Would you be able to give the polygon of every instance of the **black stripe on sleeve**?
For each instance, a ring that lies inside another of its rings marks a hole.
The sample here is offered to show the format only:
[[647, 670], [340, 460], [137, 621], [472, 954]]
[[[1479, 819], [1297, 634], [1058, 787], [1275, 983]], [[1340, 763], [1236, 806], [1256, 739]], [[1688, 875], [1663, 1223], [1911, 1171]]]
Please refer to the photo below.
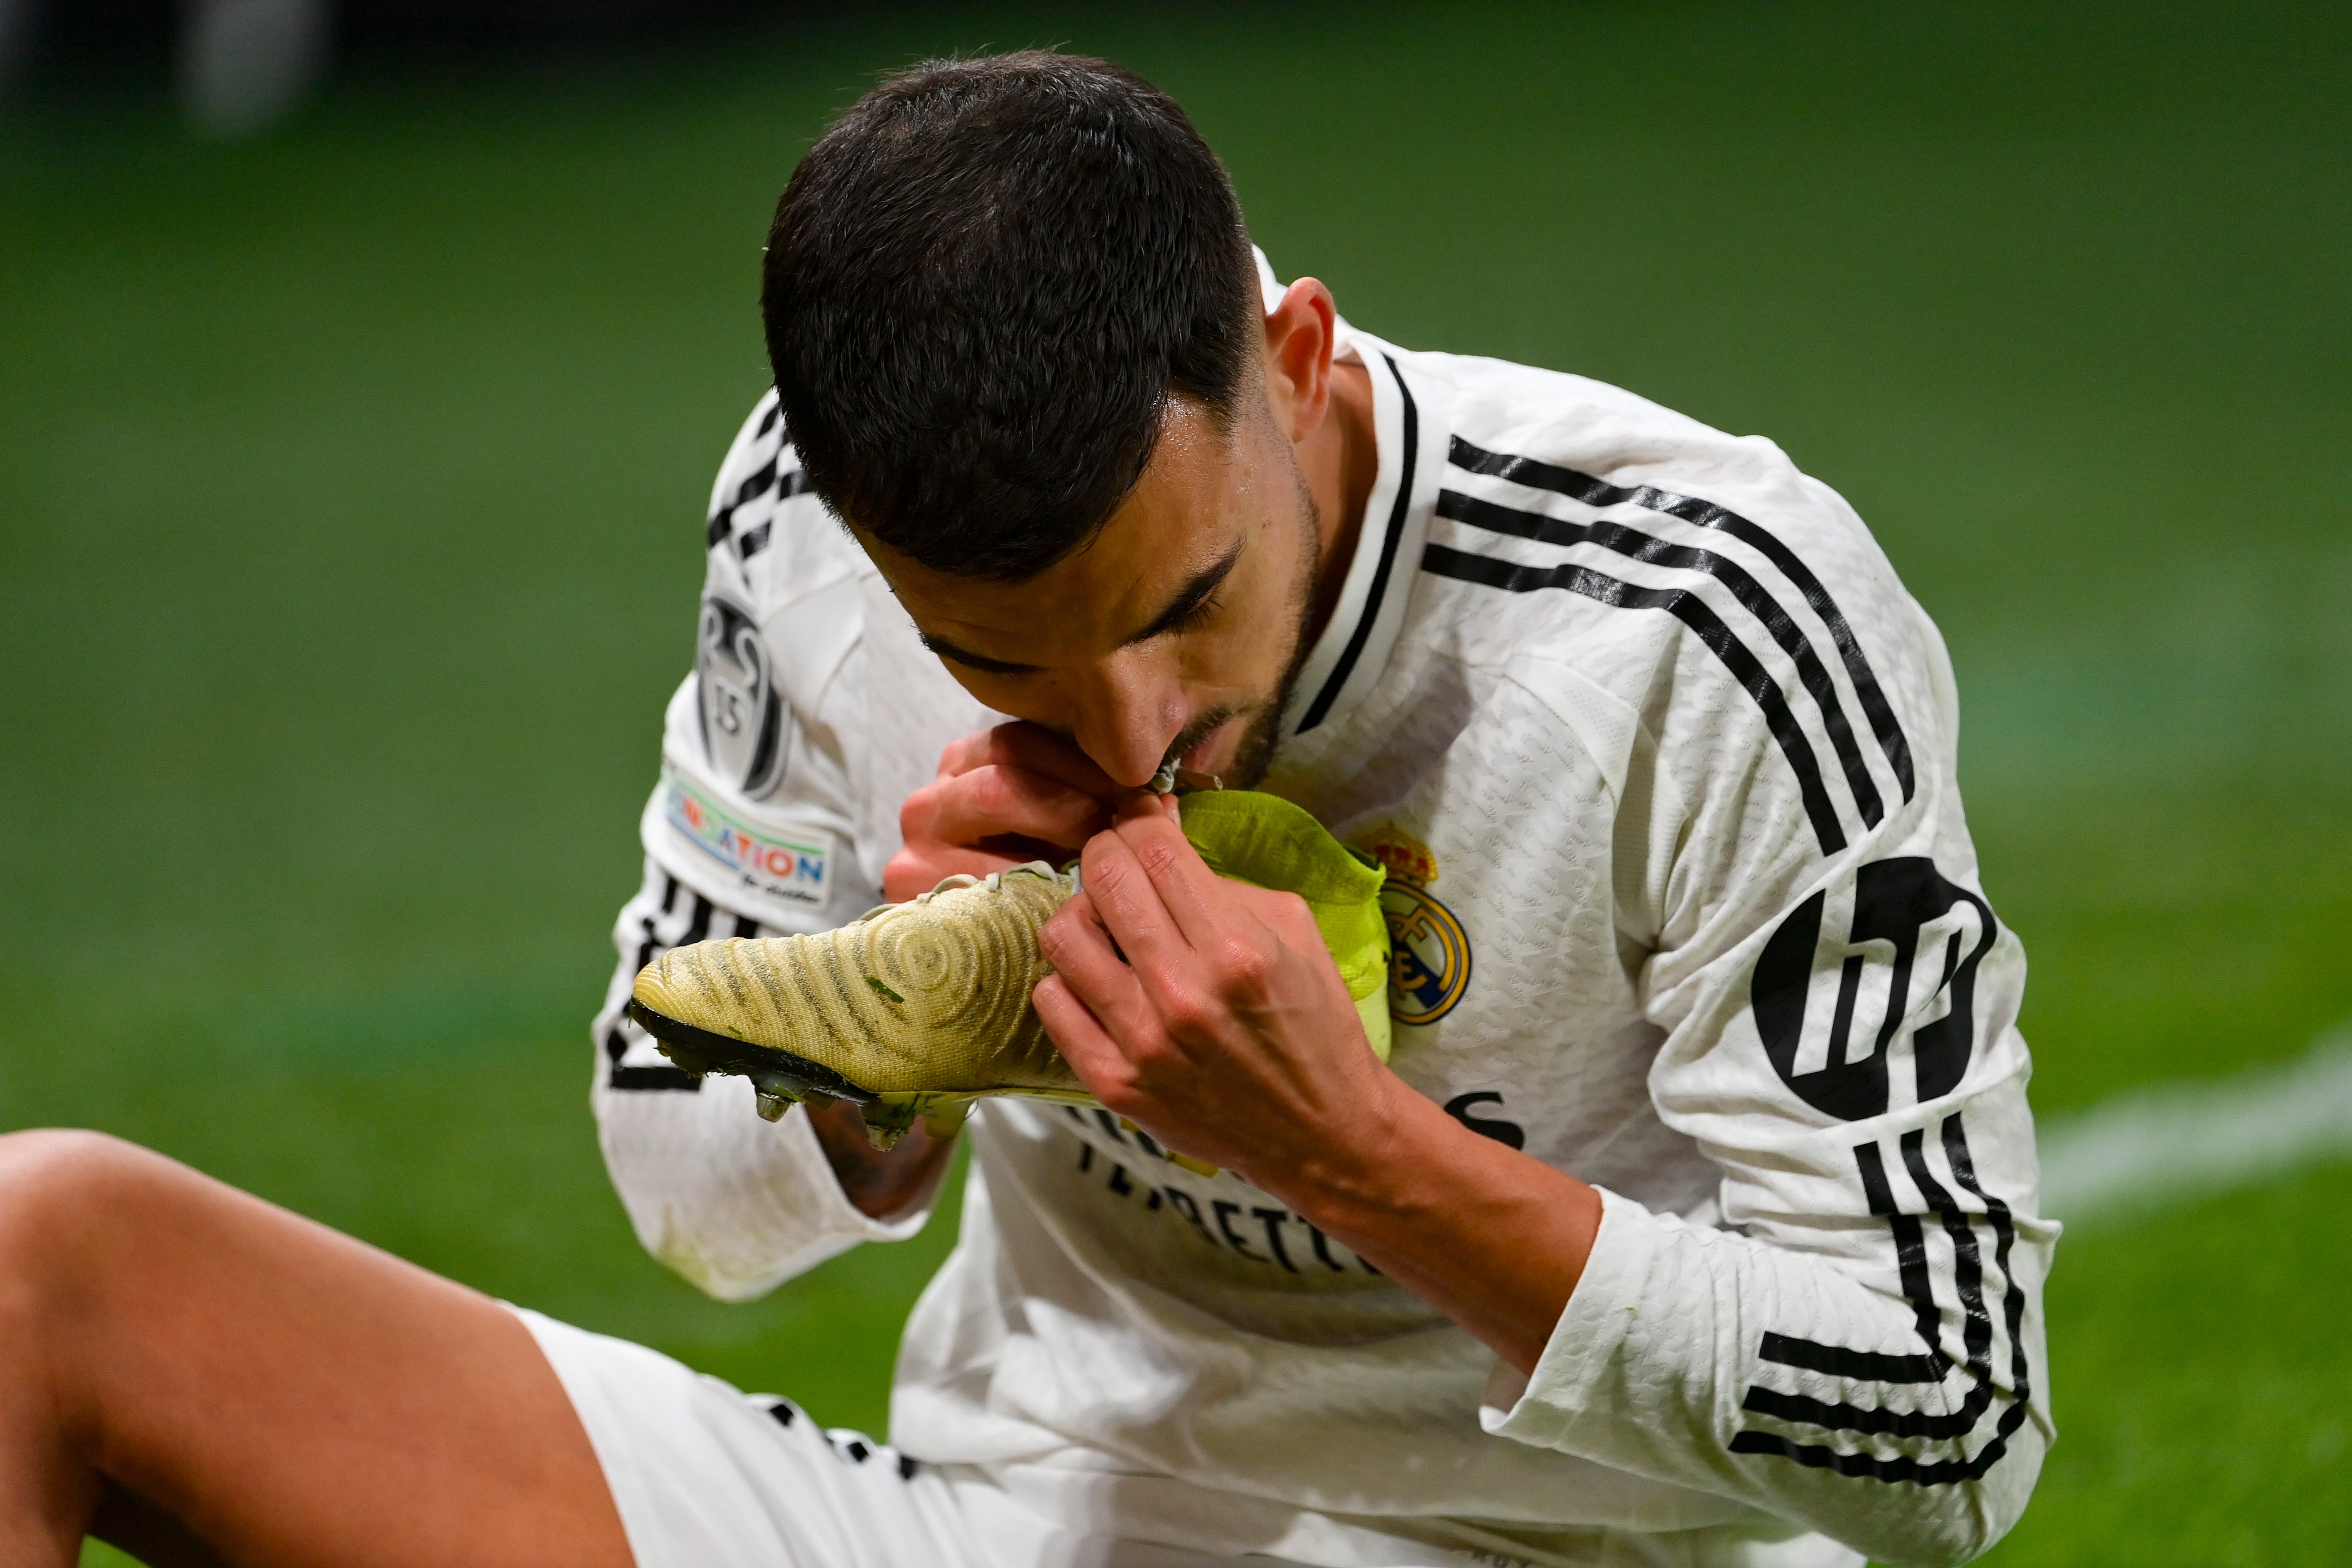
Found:
[[1895, 1354], [1852, 1350], [1767, 1331], [1761, 1338], [1759, 1358], [1768, 1362], [1852, 1380], [1895, 1384], [1940, 1384], [1948, 1367], [1934, 1356], [1924, 1354]]
[[1796, 774], [1804, 807], [1823, 855], [1834, 855], [1848, 842], [1822, 780], [1815, 753], [1772, 676], [1704, 601], [1689, 591], [1641, 588], [1571, 563], [1549, 567], [1531, 566], [1432, 543], [1423, 550], [1423, 571], [1516, 594], [1556, 587], [1614, 607], [1660, 609], [1681, 620], [1715, 654], [1760, 708], [1769, 728]]
[[1940, 1364], [1950, 1364], [1939, 1347], [1941, 1321], [1927, 1257], [1924, 1231], [1917, 1215], [1903, 1212], [1894, 1197], [1881, 1148], [1874, 1142], [1855, 1146], [1853, 1152], [1871, 1213], [1887, 1220], [1895, 1243], [1900, 1289], [1914, 1309], [1916, 1331]]
[[1782, 1457], [1807, 1468], [1825, 1468], [1848, 1477], [1931, 1485], [1961, 1483], [1982, 1479], [2005, 1454], [2008, 1442], [2027, 1417], [2029, 1406], [2021, 1388], [2002, 1412], [1992, 1436], [1974, 1457], [1926, 1464], [1908, 1455], [1882, 1459], [1871, 1455], [1845, 1452], [1822, 1445], [1807, 1445], [1770, 1433], [1747, 1428], [1734, 1435], [1728, 1447], [1731, 1453]]
[[1801, 626], [1770, 593], [1739, 564], [1713, 552], [1673, 544], [1653, 535], [1607, 521], [1580, 523], [1514, 509], [1456, 491], [1444, 490], [1437, 499], [1436, 514], [1487, 531], [1561, 546], [1591, 543], [1633, 560], [1674, 569], [1700, 572], [1724, 584], [1741, 605], [1763, 626], [1795, 665], [1801, 683], [1813, 699], [1864, 823], [1874, 827], [1884, 818], [1883, 801], [1856, 741], [1834, 682]]
[[761, 466], [751, 472], [740, 485], [732, 504], [736, 508], [740, 508], [761, 497], [775, 487], [780, 466], [781, 443], [777, 451], [772, 453]]
[[1466, 470], [1549, 491], [1596, 508], [1626, 503], [1730, 534], [1765, 556], [1798, 591], [1827, 627], [1866, 715], [1907, 801], [1915, 793], [1915, 773], [1907, 740], [1850, 624], [1817, 575], [1779, 537], [1748, 519], [1714, 503], [1647, 486], [1619, 487], [1580, 471], [1526, 458], [1489, 452], [1454, 436], [1450, 442], [1449, 461]]
[[1973, 1430], [1992, 1399], [1990, 1383], [1976, 1384], [1960, 1405], [1947, 1413], [1897, 1410], [1827, 1402], [1756, 1385], [1748, 1389], [1741, 1406], [1745, 1411], [1837, 1431], [1863, 1435], [1941, 1440], [1963, 1437]]
[[[1886, 1356], [1768, 1332], [1759, 1350], [1761, 1359], [1840, 1376], [1903, 1383], [1940, 1383], [1952, 1365], [1938, 1347], [1939, 1316], [1926, 1252], [1925, 1237], [1916, 1216], [1902, 1213], [1893, 1194], [1881, 1150], [1874, 1141], [1854, 1146], [1857, 1170], [1871, 1213], [1887, 1220], [1895, 1244], [1900, 1287], [1914, 1310], [1915, 1329], [1926, 1345], [1926, 1353], [1916, 1357]], [[1798, 1398], [1751, 1386], [1743, 1407], [1756, 1410], [1759, 1394], [1780, 1402]], [[1786, 1417], [1833, 1426], [1849, 1425], [1832, 1415], [1826, 1420], [1802, 1415]], [[1805, 1401], [1826, 1414], [1852, 1408]]]
[[[1902, 1135], [1904, 1162], [1928, 1204], [1941, 1211], [1946, 1228], [1955, 1238], [1958, 1287], [1965, 1315], [1970, 1390], [1958, 1405], [1943, 1414], [1861, 1407], [1846, 1403], [1832, 1403], [1756, 1385], [1747, 1391], [1741, 1408], [1758, 1414], [1848, 1433], [1934, 1439], [1962, 1437], [1972, 1432], [1994, 1397], [1989, 1362], [1990, 1325], [1983, 1306], [1975, 1237], [1965, 1218], [1953, 1213], [1940, 1187], [1928, 1177], [1919, 1150], [1922, 1134], [1916, 1131]], [[1918, 1237], [1924, 1291], [1924, 1236]], [[1938, 1353], [1931, 1364], [1948, 1366], [1948, 1361]]]
[[[617, 1026], [606, 1034], [605, 1049], [611, 1063], [606, 1082], [611, 1089], [625, 1091], [698, 1091], [702, 1086], [700, 1078], [671, 1065], [623, 1065], [627, 1042]], [[686, 929], [675, 943], [663, 942], [656, 933], [654, 918], [646, 917], [641, 923], [644, 936], [637, 952], [637, 967], [641, 969], [667, 947], [691, 944], [707, 939], [716, 910], [710, 900], [697, 893]], [[675, 877], [666, 883], [663, 913], [671, 913], [678, 886]], [[738, 934], [742, 934], [743, 917], [737, 916]]]
[[707, 546], [714, 549], [729, 537], [735, 512], [774, 487], [778, 469], [778, 453], [772, 453], [740, 484], [734, 497], [714, 512], [707, 525]]
[[[1855, 1408], [1751, 1386], [1742, 1408], [1780, 1418], [1860, 1435], [1941, 1439], [1965, 1437], [1995, 1396], [1990, 1372], [1990, 1321], [1981, 1294], [1981, 1263], [1970, 1219], [1927, 1168], [1924, 1155], [1924, 1131], [1913, 1131], [1899, 1139], [1905, 1166], [1926, 1205], [1938, 1212], [1954, 1242], [1956, 1280], [1964, 1313], [1971, 1392], [1949, 1415]], [[2015, 1226], [2006, 1205], [1984, 1193], [1976, 1179], [1958, 1112], [1944, 1122], [1940, 1135], [1956, 1181], [1983, 1203], [1997, 1235], [1995, 1264], [2006, 1281], [2004, 1312], [2011, 1352], [2011, 1396], [1989, 1441], [1975, 1456], [1929, 1463], [1907, 1455], [1884, 1458], [1801, 1442], [1748, 1428], [1733, 1436], [1730, 1452], [1774, 1456], [1850, 1477], [1930, 1485], [1980, 1479], [2000, 1460], [2030, 1411], [2030, 1378], [2022, 1336], [2023, 1292], [2008, 1272]], [[1856, 1147], [1857, 1163], [1870, 1206], [1895, 1228], [1903, 1289], [1919, 1313], [1919, 1330], [1938, 1366], [1951, 1364], [1936, 1347], [1937, 1317], [1926, 1270], [1924, 1236], [1915, 1216], [1897, 1215], [1881, 1150], [1874, 1143]], [[1864, 1364], [1821, 1353], [1833, 1349], [1768, 1334], [1765, 1340], [1777, 1351], [1801, 1345], [1800, 1354], [1767, 1353], [1762, 1359], [1852, 1376]]]
[[1931, 1175], [1925, 1160], [1923, 1129], [1904, 1132], [1899, 1143], [1906, 1168], [1927, 1205], [1938, 1213], [1954, 1249], [1954, 1276], [1964, 1315], [1963, 1342], [1969, 1372], [1982, 1388], [1990, 1391], [1991, 1324], [1982, 1294], [1982, 1262], [1973, 1225], [1958, 1208], [1948, 1191]]
[[1392, 358], [1381, 355], [1402, 397], [1402, 452], [1398, 485], [1364, 607], [1332, 671], [1301, 719], [1295, 732], [1302, 734], [1319, 725], [1343, 689], [1380, 616], [1410, 507], [1415, 480], [1419, 431], [1417, 405]]
[[1977, 1179], [1959, 1112], [1956, 1111], [1942, 1123], [1941, 1133], [1948, 1163], [1957, 1182], [1984, 1205], [1996, 1239], [1995, 1267], [2004, 1279], [2004, 1325], [2011, 1347], [2012, 1389], [2021, 1409], [2030, 1397], [2031, 1384], [2030, 1366], [2021, 1330], [2026, 1297], [2011, 1269], [2015, 1235], [2013, 1215], [2006, 1203], [1987, 1194]]
[[[739, 562], [748, 562], [750, 558], [766, 549], [771, 542], [775, 520], [772, 516], [756, 526], [746, 530], [734, 541]], [[782, 476], [777, 487], [778, 503], [809, 490], [810, 487], [804, 470], [794, 470]], [[715, 536], [710, 542], [714, 546], [720, 541]]]
[[700, 1079], [672, 1066], [628, 1066], [622, 1063], [628, 1045], [618, 1026], [608, 1031], [605, 1040], [605, 1051], [610, 1063], [607, 1084], [610, 1089], [625, 1091], [672, 1091], [698, 1092], [701, 1087]]
[[1845, 1452], [1817, 1445], [1805, 1445], [1771, 1434], [1748, 1428], [1735, 1435], [1728, 1447], [1732, 1453], [1775, 1456], [1788, 1458], [1806, 1468], [1828, 1469], [1845, 1477], [1924, 1485], [1957, 1484], [1980, 1479], [2005, 1455], [2007, 1440], [2022, 1420], [2025, 1408], [2021, 1403], [2005, 1410], [1995, 1436], [1973, 1458], [1925, 1464], [1906, 1455], [1882, 1459], [1869, 1454]]
[[[732, 499], [715, 511], [706, 525], [706, 545], [713, 550], [729, 539], [737, 511], [774, 490], [778, 503], [811, 490], [811, 486], [804, 470], [796, 468], [779, 474], [779, 452], [746, 478]], [[766, 523], [746, 534], [759, 533], [761, 542], [747, 549], [739, 544], [739, 553], [748, 556], [766, 542]]]
[[647, 1065], [625, 1065], [623, 1059], [629, 1047], [621, 1025], [616, 1024], [605, 1036], [604, 1047], [609, 1064], [606, 1087], [619, 1091], [650, 1091], [698, 1092], [703, 1084], [698, 1077], [669, 1064]]

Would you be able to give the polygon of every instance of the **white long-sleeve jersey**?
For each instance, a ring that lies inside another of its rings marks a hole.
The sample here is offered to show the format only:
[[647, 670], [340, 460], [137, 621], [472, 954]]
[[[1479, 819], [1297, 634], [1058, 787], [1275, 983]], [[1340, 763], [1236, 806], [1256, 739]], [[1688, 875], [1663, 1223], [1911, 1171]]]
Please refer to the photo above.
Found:
[[[981, 1467], [1071, 1528], [1358, 1568], [1446, 1549], [1503, 1563], [1852, 1561], [1832, 1541], [1893, 1563], [1953, 1563], [1986, 1549], [2021, 1513], [2050, 1439], [2041, 1300], [2057, 1226], [2038, 1217], [2019, 944], [1985, 900], [1955, 782], [1957, 695], [1942, 643], [1848, 505], [1760, 437], [1733, 438], [1605, 384], [1496, 362], [1402, 351], [1345, 328], [1374, 386], [1381, 468], [1339, 608], [1307, 663], [1266, 783], [1388, 864], [1395, 1071], [1467, 1125], [1602, 1188], [1605, 1216], [1589, 1263], [1534, 1374], [1522, 1379], [1463, 1331], [1238, 1176], [1188, 1174], [1105, 1115], [998, 1100], [977, 1114], [961, 1243], [908, 1322], [892, 1403], [892, 1438], [919, 1459]], [[646, 1246], [715, 1296], [748, 1298], [856, 1243], [908, 1235], [850, 1207], [799, 1111], [770, 1127], [743, 1083], [671, 1070], [618, 1013], [635, 969], [665, 946], [718, 934], [829, 929], [876, 903], [900, 805], [951, 737], [993, 721], [926, 651], [871, 565], [802, 481], [771, 395], [743, 426], [715, 488], [697, 668], [669, 705], [661, 781], [643, 817], [647, 880], [622, 914], [593, 1098], [609, 1168]]]

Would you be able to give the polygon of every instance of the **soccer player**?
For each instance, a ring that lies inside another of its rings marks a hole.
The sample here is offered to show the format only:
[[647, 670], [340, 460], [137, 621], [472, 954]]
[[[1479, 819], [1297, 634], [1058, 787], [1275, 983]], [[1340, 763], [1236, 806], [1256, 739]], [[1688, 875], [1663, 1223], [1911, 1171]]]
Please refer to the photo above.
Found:
[[[1956, 692], [1940, 641], [1849, 508], [1780, 453], [1575, 376], [1396, 347], [1345, 321], [1318, 281], [1276, 282], [1213, 155], [1172, 102], [1114, 66], [1032, 52], [923, 66], [868, 94], [803, 159], [777, 212], [762, 298], [777, 388], [747, 420], [717, 480], [696, 668], [669, 707], [642, 892], [625, 909], [593, 1096], [609, 1167], [646, 1247], [714, 1295], [747, 1298], [859, 1242], [901, 1238], [923, 1224], [952, 1142], [919, 1129], [877, 1152], [849, 1106], [813, 1101], [767, 1123], [744, 1080], [685, 1075], [622, 1016], [636, 970], [676, 943], [825, 930], [957, 875], [1081, 856], [1084, 888], [1045, 929], [1037, 1011], [1102, 1110], [992, 1100], [975, 1114], [961, 1244], [908, 1326], [887, 1449], [627, 1345], [500, 1307], [122, 1146], [36, 1134], [0, 1155], [0, 1556], [62, 1563], [89, 1510], [166, 1559], [199, 1536], [236, 1562], [872, 1565], [1200, 1564], [1249, 1555], [1333, 1567], [1957, 1563], [1988, 1548], [2021, 1513], [2049, 1441], [2041, 1298], [2056, 1228], [2036, 1216], [2019, 946], [1981, 893], [1955, 784]], [[1287, 796], [1386, 868], [1393, 1053], [1384, 1066], [1297, 900], [1212, 877], [1148, 784], [1170, 764]]]

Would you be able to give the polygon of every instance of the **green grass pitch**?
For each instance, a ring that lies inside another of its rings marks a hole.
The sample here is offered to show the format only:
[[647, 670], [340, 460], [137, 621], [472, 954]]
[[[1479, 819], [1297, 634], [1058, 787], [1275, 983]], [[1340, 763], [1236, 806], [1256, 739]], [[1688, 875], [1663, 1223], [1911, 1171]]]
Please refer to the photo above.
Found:
[[[2352, 1012], [2352, 159], [2339, 77], [2352, 27], [2319, 7], [1673, 5], [912, 13], [562, 66], [354, 71], [314, 110], [255, 145], [192, 144], [155, 109], [30, 98], [0, 122], [0, 1126], [87, 1124], [119, 1131], [486, 1289], [878, 1430], [897, 1326], [950, 1235], [854, 1254], [748, 1308], [704, 1302], [636, 1250], [602, 1175], [585, 1109], [591, 1014], [613, 960], [604, 932], [635, 877], [635, 815], [654, 773], [660, 704], [689, 658], [709, 476], [764, 375], [752, 305], [763, 218], [799, 148], [877, 69], [948, 47], [1061, 41], [1126, 58], [1179, 95], [1230, 163], [1257, 234], [1285, 273], [1323, 276], [1349, 315], [1394, 340], [1586, 371], [1734, 430], [1764, 432], [1854, 501], [1950, 639], [1968, 714], [1964, 768], [1989, 894], [2035, 960], [2026, 1018], [2045, 1114], [2131, 1086], [2291, 1055]], [[2352, 1365], [2336, 1283], [2352, 1268], [2351, 1166], [2069, 1239], [2050, 1300], [2060, 1446], [2000, 1564], [2315, 1563], [2352, 1543]]]

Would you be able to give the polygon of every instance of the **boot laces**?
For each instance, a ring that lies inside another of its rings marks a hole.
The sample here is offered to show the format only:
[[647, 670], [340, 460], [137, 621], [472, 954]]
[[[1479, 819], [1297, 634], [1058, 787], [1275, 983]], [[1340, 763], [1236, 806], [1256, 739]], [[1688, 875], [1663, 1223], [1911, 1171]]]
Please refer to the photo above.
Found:
[[1075, 862], [1066, 872], [1059, 872], [1044, 860], [1034, 860], [981, 877], [962, 872], [943, 879], [933, 889], [903, 904], [884, 903], [874, 907], [859, 917], [860, 921], [872, 920], [887, 912], [925, 905], [946, 892], [978, 887], [990, 893], [1001, 891], [1004, 877], [1024, 875], [1055, 880], [1066, 875], [1073, 895], [1079, 890], [1079, 871]]

